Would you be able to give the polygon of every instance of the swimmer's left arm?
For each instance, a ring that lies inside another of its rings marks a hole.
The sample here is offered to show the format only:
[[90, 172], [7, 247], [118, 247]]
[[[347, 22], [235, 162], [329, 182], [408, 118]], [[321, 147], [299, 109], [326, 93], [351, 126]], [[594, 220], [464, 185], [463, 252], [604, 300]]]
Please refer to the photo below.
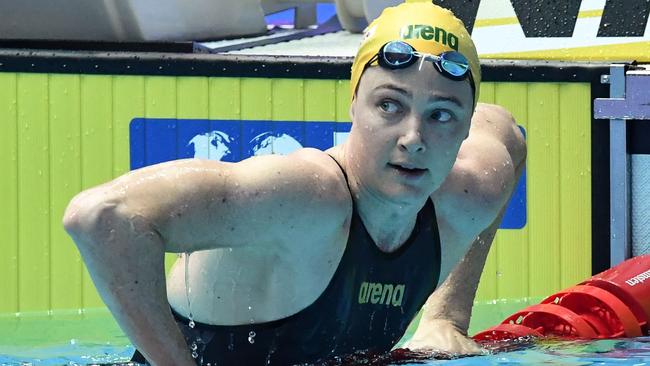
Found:
[[467, 336], [473, 302], [485, 261], [490, 247], [500, 223], [502, 215], [499, 215], [492, 225], [479, 235], [461, 261], [451, 272], [443, 283], [429, 298], [423, 308], [419, 325], [414, 335], [403, 347], [413, 350], [433, 350], [455, 354], [482, 354], [481, 348]]
[[430, 297], [424, 307], [419, 327], [411, 340], [405, 346], [412, 349], [435, 349], [449, 352], [467, 354], [480, 352], [480, 348], [467, 337], [472, 306], [482, 271], [492, 242], [500, 223], [506, 205], [522, 172], [525, 161], [526, 149], [523, 137], [512, 116], [501, 107], [490, 105], [479, 105], [474, 116], [469, 136], [463, 144], [451, 173], [441, 188], [434, 196], [443, 244], [441, 279], [445, 281]]

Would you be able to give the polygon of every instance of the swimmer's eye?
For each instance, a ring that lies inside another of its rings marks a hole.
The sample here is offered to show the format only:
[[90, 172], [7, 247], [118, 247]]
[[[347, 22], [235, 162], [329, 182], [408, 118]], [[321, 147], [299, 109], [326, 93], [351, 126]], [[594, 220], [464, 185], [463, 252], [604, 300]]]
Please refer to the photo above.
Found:
[[400, 108], [399, 104], [393, 101], [388, 100], [384, 100], [379, 103], [379, 107], [383, 112], [388, 113], [395, 113], [399, 112]]
[[436, 121], [444, 123], [451, 121], [454, 117], [454, 116], [450, 111], [444, 110], [436, 110], [431, 114], [431, 118]]

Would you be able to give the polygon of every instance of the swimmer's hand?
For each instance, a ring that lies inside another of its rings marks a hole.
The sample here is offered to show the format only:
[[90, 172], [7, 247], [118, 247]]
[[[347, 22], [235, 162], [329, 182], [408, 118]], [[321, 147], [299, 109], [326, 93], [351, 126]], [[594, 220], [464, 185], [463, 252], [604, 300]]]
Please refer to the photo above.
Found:
[[455, 355], [479, 355], [487, 353], [475, 342], [469, 338], [450, 321], [445, 319], [436, 319], [425, 322], [427, 324], [421, 323], [411, 339], [404, 344], [401, 348], [407, 348], [413, 351], [432, 351]]

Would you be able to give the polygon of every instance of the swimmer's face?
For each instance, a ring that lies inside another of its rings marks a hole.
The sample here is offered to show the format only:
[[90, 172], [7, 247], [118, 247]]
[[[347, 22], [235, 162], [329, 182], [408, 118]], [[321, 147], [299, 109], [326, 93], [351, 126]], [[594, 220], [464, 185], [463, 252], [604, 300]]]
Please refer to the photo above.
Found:
[[389, 70], [379, 67], [370, 67], [362, 75], [356, 95], [350, 110], [353, 123], [348, 149], [362, 183], [377, 192], [396, 199], [421, 198], [432, 193], [440, 186], [452, 168], [461, 144], [468, 135], [473, 108], [473, 95], [469, 81], [455, 81], [441, 75], [430, 63], [426, 63], [418, 70], [419, 62], [407, 68], [398, 70]]

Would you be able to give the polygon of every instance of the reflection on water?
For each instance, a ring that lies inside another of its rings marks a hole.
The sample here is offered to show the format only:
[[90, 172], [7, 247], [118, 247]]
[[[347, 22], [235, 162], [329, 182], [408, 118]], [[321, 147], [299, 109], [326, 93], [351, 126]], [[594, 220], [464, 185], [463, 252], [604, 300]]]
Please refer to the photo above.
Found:
[[[0, 317], [0, 366], [31, 365], [59, 366], [64, 365], [125, 364], [132, 356], [134, 349], [106, 310], [100, 310], [92, 312], [60, 314], [49, 316]], [[393, 352], [389, 355], [367, 355], [359, 354], [346, 358], [333, 360], [325, 365], [440, 365], [537, 365], [541, 364], [556, 365], [650, 365], [650, 336], [631, 339], [585, 341], [570, 341], [546, 340], [533, 342], [529, 340], [489, 345], [491, 353], [483, 356], [456, 358], [442, 353], [410, 353], [399, 350]]]
[[[372, 365], [376, 366], [411, 365], [535, 365], [543, 364], [550, 365], [650, 365], [650, 336], [631, 339], [584, 341], [569, 341], [549, 340], [534, 342], [516, 342], [492, 347], [495, 353], [482, 356], [455, 358], [449, 355], [438, 353], [409, 352], [399, 349], [388, 355], [366, 355], [361, 353], [345, 358], [338, 358], [322, 365]], [[75, 342], [71, 344], [42, 347], [38, 349], [14, 348], [12, 355], [0, 354], [0, 365], [87, 365], [91, 364], [102, 365], [126, 365], [133, 351], [132, 346]], [[22, 357], [14, 352], [23, 353]]]
[[[551, 340], [539, 341], [523, 349], [477, 357], [453, 360], [444, 363], [450, 365], [537, 365], [541, 364], [556, 365], [650, 365], [650, 337], [641, 337], [632, 339], [603, 340], [589, 341], [567, 341]], [[436, 365], [442, 363], [441, 361], [427, 361], [427, 365]]]

